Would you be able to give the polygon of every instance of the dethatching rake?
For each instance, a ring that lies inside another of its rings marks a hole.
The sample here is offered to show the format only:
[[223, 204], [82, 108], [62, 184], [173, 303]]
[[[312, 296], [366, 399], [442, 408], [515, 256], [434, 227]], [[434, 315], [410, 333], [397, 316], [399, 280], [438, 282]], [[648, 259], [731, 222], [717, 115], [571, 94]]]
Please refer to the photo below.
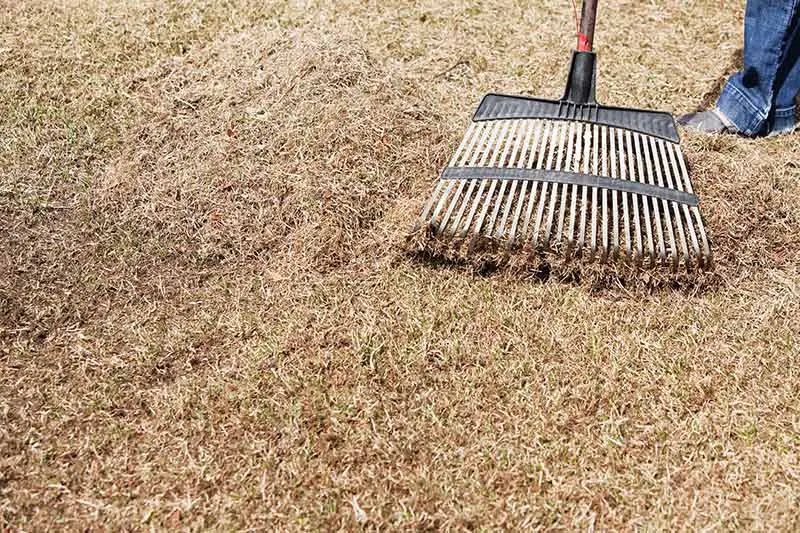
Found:
[[603, 262], [619, 260], [636, 265], [709, 269], [712, 265], [710, 245], [671, 113], [612, 107], [597, 104], [595, 97], [596, 57], [592, 50], [598, 0], [584, 0], [577, 49], [573, 54], [566, 89], [560, 101], [488, 93], [482, 100], [461, 143], [439, 179], [414, 230], [428, 229], [435, 238], [452, 240], [456, 244], [468, 242], [468, 251], [473, 251], [479, 242], [502, 244], [507, 250], [523, 247], [542, 252], [551, 252]]

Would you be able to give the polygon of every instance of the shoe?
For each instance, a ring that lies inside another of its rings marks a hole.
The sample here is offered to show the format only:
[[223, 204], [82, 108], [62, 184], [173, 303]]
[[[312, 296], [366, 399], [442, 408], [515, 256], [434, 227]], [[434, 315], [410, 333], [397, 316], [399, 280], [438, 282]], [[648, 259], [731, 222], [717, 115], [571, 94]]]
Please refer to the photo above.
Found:
[[732, 122], [721, 112], [715, 108], [705, 111], [686, 114], [677, 118], [677, 123], [687, 129], [698, 132], [712, 135], [729, 134], [739, 134], [740, 132]]

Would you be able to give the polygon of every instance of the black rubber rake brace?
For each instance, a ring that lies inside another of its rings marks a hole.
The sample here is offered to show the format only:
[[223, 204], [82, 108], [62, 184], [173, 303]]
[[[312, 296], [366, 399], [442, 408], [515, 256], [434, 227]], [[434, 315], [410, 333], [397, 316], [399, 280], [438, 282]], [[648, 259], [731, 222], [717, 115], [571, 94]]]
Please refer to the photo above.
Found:
[[[435, 235], [463, 238], [473, 229], [470, 250], [480, 235], [496, 240], [507, 240], [509, 250], [516, 241], [527, 240], [536, 248], [551, 250], [553, 237], [560, 246], [564, 229], [568, 229], [565, 248], [569, 254], [586, 246], [591, 248], [590, 256], [604, 260], [623, 256], [628, 262], [677, 265], [681, 262], [707, 269], [712, 265], [710, 246], [680, 146], [680, 139], [671, 113], [600, 105], [596, 100], [596, 54], [592, 51], [598, 0], [584, 0], [577, 47], [572, 56], [565, 92], [560, 101], [500, 94], [486, 94], [472, 117], [472, 124], [453, 159], [443, 172], [415, 230], [427, 223]], [[534, 127], [530, 122], [537, 122], [534, 144], [527, 152]], [[542, 143], [537, 150], [542, 124], [546, 124]], [[571, 209], [567, 212], [570, 186], [572, 190]], [[598, 205], [602, 205], [602, 221], [598, 221]], [[563, 144], [569, 122], [569, 142]], [[590, 166], [592, 148], [594, 157], [593, 172]], [[533, 227], [533, 235], [527, 238], [528, 228]], [[587, 215], [587, 205], [591, 205], [592, 213]], [[561, 142], [556, 153], [559, 132]]]

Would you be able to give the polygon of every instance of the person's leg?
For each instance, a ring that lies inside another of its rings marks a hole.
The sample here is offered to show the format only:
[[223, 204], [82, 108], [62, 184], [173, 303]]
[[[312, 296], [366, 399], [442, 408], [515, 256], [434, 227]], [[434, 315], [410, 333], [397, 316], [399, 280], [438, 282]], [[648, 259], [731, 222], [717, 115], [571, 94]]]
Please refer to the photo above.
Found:
[[776, 126], [784, 124], [789, 106], [776, 105], [776, 98], [780, 92], [790, 93], [796, 85], [796, 81], [787, 77], [781, 86], [778, 79], [784, 72], [791, 76], [793, 68], [786, 70], [781, 67], [788, 62], [794, 67], [797, 58], [788, 57], [800, 7], [800, 0], [748, 0], [745, 15], [744, 69], [729, 79], [717, 103], [717, 108], [738, 131], [749, 136], [767, 133], [772, 118]]
[[797, 125], [797, 114], [796, 99], [800, 90], [800, 9], [795, 11], [792, 33], [775, 85], [776, 94], [773, 111], [768, 120], [768, 132], [773, 135], [792, 131]]

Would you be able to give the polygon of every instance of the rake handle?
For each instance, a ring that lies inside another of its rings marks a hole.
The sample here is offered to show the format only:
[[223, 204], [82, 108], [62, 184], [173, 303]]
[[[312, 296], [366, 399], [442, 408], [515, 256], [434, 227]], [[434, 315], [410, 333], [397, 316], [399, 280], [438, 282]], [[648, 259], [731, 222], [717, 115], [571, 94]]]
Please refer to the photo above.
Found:
[[591, 52], [593, 48], [593, 44], [598, 5], [598, 0], [584, 0], [582, 6], [582, 12], [580, 25], [580, 29], [578, 37], [578, 45], [577, 50], [580, 52]]

